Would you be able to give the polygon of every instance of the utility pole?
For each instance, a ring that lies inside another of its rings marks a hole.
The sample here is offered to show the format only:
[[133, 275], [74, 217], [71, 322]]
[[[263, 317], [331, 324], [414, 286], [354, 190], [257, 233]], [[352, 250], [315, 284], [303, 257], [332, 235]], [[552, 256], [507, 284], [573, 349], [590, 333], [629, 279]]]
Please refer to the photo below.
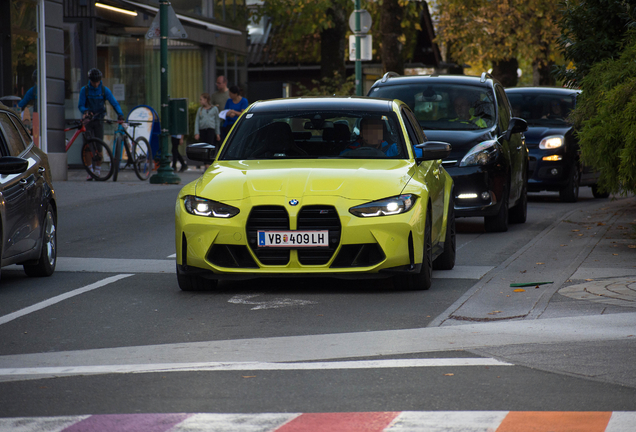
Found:
[[363, 96], [362, 75], [361, 50], [361, 37], [360, 39], [361, 25], [360, 13], [361, 7], [361, 0], [355, 0], [355, 38], [356, 50], [355, 71], [356, 93], [357, 96]]
[[160, 0], [160, 53], [161, 101], [161, 116], [160, 120], [161, 124], [160, 145], [161, 157], [160, 166], [157, 173], [150, 177], [149, 182], [153, 184], [178, 184], [182, 181], [174, 172], [170, 164], [169, 147], [169, 129], [170, 121], [168, 89], [168, 50], [167, 46], [168, 36], [168, 9], [170, 4], [168, 0]]

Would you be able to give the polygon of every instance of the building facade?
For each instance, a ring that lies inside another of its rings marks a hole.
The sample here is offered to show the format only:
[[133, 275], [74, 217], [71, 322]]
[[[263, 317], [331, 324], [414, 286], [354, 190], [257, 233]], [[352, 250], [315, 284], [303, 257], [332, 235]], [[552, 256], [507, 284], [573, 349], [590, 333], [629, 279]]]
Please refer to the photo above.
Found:
[[[159, 2], [150, 0], [11, 0], [0, 5], [0, 30], [9, 33], [7, 38], [3, 37], [0, 56], [0, 97], [6, 105], [17, 106], [37, 81], [44, 84], [37, 87], [38, 98], [33, 105], [21, 111], [24, 117], [31, 120], [36, 143], [48, 153], [54, 179], [66, 179], [68, 165], [79, 163], [79, 145], [74, 145], [66, 154], [64, 129], [68, 121], [79, 119], [80, 113], [77, 107], [81, 88], [88, 83], [87, 72], [95, 66], [102, 71], [104, 84], [113, 91], [125, 114], [138, 105], [148, 105], [160, 114], [160, 47], [158, 38], [147, 39], [146, 34], [158, 14]], [[246, 56], [247, 52], [247, 12], [244, 0], [172, 0], [171, 4], [188, 37], [168, 40], [168, 65], [169, 95], [173, 98], [186, 98], [190, 104], [197, 104], [200, 93], [216, 91], [215, 82], [218, 75], [227, 76], [229, 85], [236, 84], [247, 90]], [[109, 111], [109, 118], [116, 119], [115, 111]], [[108, 126], [105, 139], [111, 139]]]

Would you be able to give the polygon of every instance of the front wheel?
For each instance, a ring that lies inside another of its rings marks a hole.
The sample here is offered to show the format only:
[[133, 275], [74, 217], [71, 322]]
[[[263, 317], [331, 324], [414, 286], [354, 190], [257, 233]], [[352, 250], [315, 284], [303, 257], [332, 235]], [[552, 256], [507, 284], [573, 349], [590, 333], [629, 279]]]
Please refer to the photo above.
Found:
[[207, 279], [197, 275], [188, 274], [180, 272], [178, 265], [177, 268], [177, 281], [179, 286], [182, 291], [203, 291], [212, 290], [216, 288], [218, 284], [218, 280], [214, 279]]
[[145, 137], [139, 137], [134, 142], [132, 151], [134, 160], [134, 169], [136, 174], [140, 180], [144, 180], [148, 179], [152, 171], [152, 167], [153, 163], [151, 147]]
[[113, 150], [113, 181], [117, 181], [120, 168], [120, 165], [122, 157], [123, 149], [123, 144], [121, 136], [116, 138], [115, 143]]
[[429, 210], [426, 217], [423, 247], [423, 254], [421, 268], [419, 273], [395, 276], [394, 277], [394, 285], [400, 287], [404, 287], [409, 290], [428, 290], [432, 284], [432, 272], [433, 268], [432, 249], [432, 229], [431, 231], [432, 215], [430, 210]]
[[527, 219], [527, 205], [528, 201], [527, 194], [527, 187], [524, 183], [521, 196], [518, 203], [514, 207], [509, 210], [509, 222], [514, 223], [525, 223]]
[[43, 229], [41, 253], [37, 264], [24, 264], [23, 268], [26, 274], [33, 277], [42, 277], [51, 276], [54, 272], [56, 265], [57, 249], [56, 226], [56, 215], [50, 203], [44, 218]]
[[110, 149], [103, 140], [92, 138], [84, 143], [82, 147], [82, 161], [85, 169], [91, 178], [100, 181], [107, 181], [112, 175], [114, 168], [112, 153]]
[[568, 181], [565, 187], [559, 191], [561, 201], [570, 203], [577, 202], [579, 193], [580, 175], [579, 169], [577, 164], [575, 162], [570, 169], [570, 173], [568, 179]]
[[503, 191], [502, 201], [499, 210], [497, 214], [493, 216], [486, 216], [484, 219], [484, 226], [486, 232], [506, 232], [508, 229], [509, 203], [509, 190], [506, 186]]
[[434, 260], [433, 267], [436, 270], [450, 270], [454, 268], [456, 257], [456, 228], [453, 197], [453, 192], [451, 192], [451, 198], [449, 201], [449, 206], [447, 220], [447, 226], [445, 236], [443, 253]]

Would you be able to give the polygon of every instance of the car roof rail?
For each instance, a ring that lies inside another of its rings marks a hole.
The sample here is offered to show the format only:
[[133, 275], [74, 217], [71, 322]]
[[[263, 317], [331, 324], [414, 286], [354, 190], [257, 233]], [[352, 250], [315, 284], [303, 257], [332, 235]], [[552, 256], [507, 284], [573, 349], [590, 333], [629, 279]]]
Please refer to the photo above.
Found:
[[492, 79], [493, 77], [490, 73], [486, 72], [482, 72], [480, 80], [481, 84], [482, 83], [486, 82], [487, 79]]
[[384, 83], [388, 81], [390, 77], [397, 77], [401, 76], [397, 73], [395, 72], [388, 72], [386, 73], [385, 73], [381, 80], [382, 83]]

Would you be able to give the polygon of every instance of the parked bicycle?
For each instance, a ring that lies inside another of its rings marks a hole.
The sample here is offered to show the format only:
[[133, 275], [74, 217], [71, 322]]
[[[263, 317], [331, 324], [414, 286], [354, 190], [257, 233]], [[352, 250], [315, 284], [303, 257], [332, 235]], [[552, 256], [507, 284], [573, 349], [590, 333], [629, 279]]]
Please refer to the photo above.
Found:
[[86, 125], [91, 119], [85, 119], [76, 122], [73, 126], [63, 130], [66, 132], [77, 129], [73, 136], [67, 142], [65, 148], [67, 152], [80, 134], [83, 134], [83, 143], [81, 151], [81, 157], [83, 165], [88, 174], [94, 179], [100, 181], [105, 181], [109, 179], [113, 173], [114, 167], [112, 163], [113, 159], [111, 150], [105, 142], [98, 138], [93, 137], [86, 129]]
[[[132, 166], [137, 176], [140, 180], [146, 180], [150, 176], [153, 165], [152, 153], [150, 145], [147, 139], [142, 136], [135, 138], [136, 127], [141, 126], [142, 123], [131, 122], [127, 124], [134, 129], [131, 136], [124, 126], [117, 121], [105, 120], [109, 124], [119, 123], [118, 127], [115, 132], [115, 138], [113, 148], [113, 180], [117, 181], [119, 171], [124, 169], [129, 166]], [[126, 157], [123, 160], [124, 152]]]

